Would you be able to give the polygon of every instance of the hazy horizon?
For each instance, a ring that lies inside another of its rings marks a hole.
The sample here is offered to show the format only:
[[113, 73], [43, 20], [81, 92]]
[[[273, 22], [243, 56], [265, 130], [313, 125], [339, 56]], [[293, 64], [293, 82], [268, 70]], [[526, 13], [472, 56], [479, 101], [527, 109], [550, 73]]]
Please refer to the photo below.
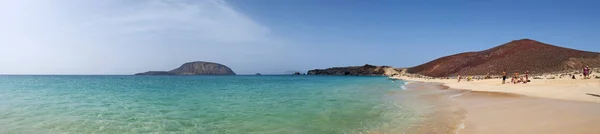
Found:
[[0, 74], [106, 74], [123, 75], [149, 71], [164, 71], [173, 69], [189, 61], [207, 61], [226, 65], [238, 74], [281, 74], [291, 71], [306, 71], [311, 69], [344, 66], [357, 66], [366, 64], [405, 67], [415, 66], [440, 57], [463, 52], [485, 50], [515, 40], [527, 38], [558, 46], [587, 51], [600, 52], [599, 37], [600, 24], [600, 2], [594, 1], [451, 1], [337, 1], [305, 0], [301, 1], [233, 0], [133, 0], [129, 1], [111, 0], [98, 1], [84, 0], [0, 0], [0, 7], [0, 46]]

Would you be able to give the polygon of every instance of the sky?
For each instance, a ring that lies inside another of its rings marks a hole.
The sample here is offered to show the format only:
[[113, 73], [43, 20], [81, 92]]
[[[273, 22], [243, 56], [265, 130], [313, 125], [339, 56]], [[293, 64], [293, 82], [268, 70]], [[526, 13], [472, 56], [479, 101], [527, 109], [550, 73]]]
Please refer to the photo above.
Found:
[[0, 74], [130, 74], [154, 70], [171, 70], [189, 61], [207, 61], [220, 63], [229, 66], [238, 74], [279, 74], [292, 71], [304, 72], [311, 69], [370, 64], [400, 67], [412, 67], [448, 55], [471, 51], [480, 51], [515, 40], [527, 38], [550, 44], [587, 51], [600, 52], [600, 1], [588, 0], [400, 0], [101, 0], [0, 0], [0, 68]]

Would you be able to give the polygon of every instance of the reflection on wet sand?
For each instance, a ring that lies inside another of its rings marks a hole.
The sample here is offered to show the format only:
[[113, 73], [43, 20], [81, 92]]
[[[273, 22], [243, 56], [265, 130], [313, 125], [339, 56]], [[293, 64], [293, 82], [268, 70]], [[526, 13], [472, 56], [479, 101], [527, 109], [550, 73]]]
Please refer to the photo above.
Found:
[[462, 134], [526, 134], [533, 133], [556, 134], [574, 133], [581, 134], [596, 134], [599, 132], [594, 128], [600, 125], [600, 117], [597, 112], [600, 111], [600, 103], [551, 99], [531, 97], [509, 93], [482, 91], [476, 91], [452, 89], [448, 90], [439, 90], [449, 88], [438, 83], [414, 83], [406, 86], [412, 90], [423, 90], [420, 92], [428, 92], [421, 95], [421, 99], [429, 102], [435, 105], [434, 112], [424, 115], [428, 119], [410, 130], [406, 133], [454, 133], [458, 132]]
[[489, 134], [504, 134], [508, 133], [519, 134], [537, 133], [552, 134], [566, 134], [570, 133], [577, 134], [597, 134], [598, 132], [595, 127], [600, 126], [600, 117], [597, 112], [600, 111], [600, 103], [560, 100], [529, 97], [513, 94], [489, 92], [472, 92], [454, 99], [467, 111], [468, 117], [465, 122], [465, 126], [464, 130], [460, 130], [460, 134], [478, 134], [482, 133]]

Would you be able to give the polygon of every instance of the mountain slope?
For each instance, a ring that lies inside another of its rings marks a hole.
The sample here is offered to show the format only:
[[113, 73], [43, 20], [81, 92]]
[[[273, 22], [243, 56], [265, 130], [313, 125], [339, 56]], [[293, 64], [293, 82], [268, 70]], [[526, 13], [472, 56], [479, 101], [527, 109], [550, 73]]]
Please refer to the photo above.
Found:
[[583, 51], [560, 47], [544, 43], [529, 39], [515, 40], [510, 42], [487, 50], [476, 52], [469, 52], [452, 55], [440, 58], [421, 65], [410, 68], [406, 71], [410, 73], [415, 73], [429, 76], [440, 77], [456, 75], [485, 75], [489, 73], [492, 75], [499, 75], [503, 70], [508, 73], [515, 72], [523, 72], [528, 69], [532, 73], [543, 73], [567, 70], [572, 69], [580, 69], [582, 65], [587, 65], [591, 67], [600, 67], [600, 53]]

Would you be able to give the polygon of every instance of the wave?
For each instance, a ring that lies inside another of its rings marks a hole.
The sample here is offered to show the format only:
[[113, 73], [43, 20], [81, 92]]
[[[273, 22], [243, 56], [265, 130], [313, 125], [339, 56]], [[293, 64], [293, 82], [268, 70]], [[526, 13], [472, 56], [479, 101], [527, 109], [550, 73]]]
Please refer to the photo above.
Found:
[[463, 93], [455, 94], [448, 97], [450, 98], [454, 98], [460, 96], [462, 96], [464, 94], [470, 93], [473, 91], [469, 91], [465, 92], [461, 92]]

